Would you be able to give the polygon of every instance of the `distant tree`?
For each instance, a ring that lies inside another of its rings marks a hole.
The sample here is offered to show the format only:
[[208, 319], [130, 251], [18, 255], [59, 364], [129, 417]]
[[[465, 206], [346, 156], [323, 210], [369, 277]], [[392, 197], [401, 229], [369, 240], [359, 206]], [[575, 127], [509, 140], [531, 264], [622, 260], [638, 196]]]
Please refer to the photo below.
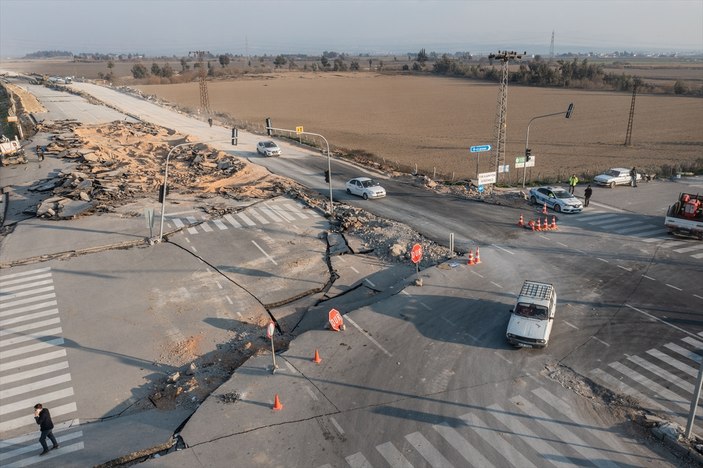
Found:
[[158, 64], [154, 62], [151, 67], [151, 74], [155, 76], [160, 76], [161, 74], [161, 69]]
[[289, 58], [288, 61], [288, 69], [290, 70], [294, 70], [298, 68], [298, 66], [296, 62], [291, 58]]
[[383, 70], [384, 64], [385, 63], [381, 60], [379, 60], [379, 65], [378, 67], [379, 71]]
[[165, 63], [161, 68], [161, 76], [166, 78], [170, 78], [174, 75], [174, 71], [170, 64], [169, 63]]
[[333, 70], [336, 71], [347, 71], [347, 66], [345, 62], [340, 58], [336, 58], [334, 61]]
[[424, 48], [423, 48], [418, 52], [417, 56], [416, 61], [422, 64], [428, 60], [428, 56]]
[[182, 72], [188, 70], [189, 68], [189, 66], [185, 58], [181, 58], [180, 61], [181, 66], [182, 70], [181, 70]]
[[369, 70], [372, 70], [372, 64], [373, 60], [371, 59], [368, 60], [369, 66]]
[[679, 95], [688, 93], [688, 88], [684, 82], [680, 80], [677, 80], [674, 85], [673, 89], [675, 94]]
[[111, 70], [113, 69], [115, 65], [113, 61], [111, 60], [110, 59], [107, 63], [107, 68]]
[[403, 72], [404, 71], [408, 71], [409, 70], [409, 66], [406, 64], [405, 63], [402, 67]]
[[273, 62], [275, 67], [276, 68], [280, 68], [287, 63], [287, 62], [286, 58], [282, 55], [277, 55]]
[[207, 66], [207, 70], [208, 68], [207, 75], [213, 77], [214, 75], [214, 68], [209, 60], [208, 59]]
[[443, 54], [441, 58], [433, 64], [433, 73], [443, 74], [447, 74], [453, 70], [453, 63], [446, 54]]
[[219, 61], [220, 65], [224, 68], [228, 65], [230, 64], [230, 57], [227, 55], [224, 54], [219, 56]]
[[353, 71], [359, 71], [360, 67], [359, 62], [354, 60], [353, 60], [350, 65], [350, 70]]
[[320, 60], [321, 63], [323, 68], [326, 69], [330, 67], [330, 64], [328, 58], [324, 55], [323, 55]]
[[147, 77], [149, 73], [148, 72], [147, 68], [142, 64], [136, 64], [132, 67], [131, 72], [132, 74], [135, 79], [139, 79]]
[[318, 67], [317, 63], [312, 63], [311, 68], [313, 72], [317, 72], [318, 71]]
[[412, 69], [414, 71], [421, 71], [423, 67], [423, 66], [417, 62], [413, 62]]

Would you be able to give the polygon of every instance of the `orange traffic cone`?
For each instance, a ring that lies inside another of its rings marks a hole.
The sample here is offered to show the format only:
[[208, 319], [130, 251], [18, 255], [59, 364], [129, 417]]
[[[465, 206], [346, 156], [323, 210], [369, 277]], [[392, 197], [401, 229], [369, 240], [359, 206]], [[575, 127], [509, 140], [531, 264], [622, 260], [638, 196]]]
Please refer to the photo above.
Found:
[[474, 251], [470, 250], [468, 256], [468, 265], [473, 265], [475, 264], [474, 255], [473, 257], [473, 252]]
[[320, 358], [318, 350], [316, 348], [314, 355], [313, 362], [317, 364], [318, 364], [321, 362], [321, 358]]
[[557, 229], [556, 219], [555, 216], [553, 216], [552, 221], [550, 228], [553, 229]]
[[475, 260], [475, 264], [479, 264], [481, 263], [480, 256], [479, 247], [477, 247], [476, 251]]
[[546, 214], [545, 215], [549, 212], [547, 212], [547, 208], [546, 201], [543, 205], [543, 206], [542, 214]]
[[274, 403], [274, 404], [272, 409], [277, 411], [283, 409], [283, 406], [279, 399], [279, 398], [278, 394], [275, 394]]
[[524, 219], [522, 214], [521, 213], [520, 218], [518, 224], [519, 227], [524, 227], [525, 223], [524, 225]]
[[535, 225], [534, 220], [530, 220], [528, 226], [532, 229], [530, 230], [535, 231]]
[[536, 231], [540, 231], [542, 230], [541, 225], [541, 219], [539, 218], [538, 217], [536, 227]]

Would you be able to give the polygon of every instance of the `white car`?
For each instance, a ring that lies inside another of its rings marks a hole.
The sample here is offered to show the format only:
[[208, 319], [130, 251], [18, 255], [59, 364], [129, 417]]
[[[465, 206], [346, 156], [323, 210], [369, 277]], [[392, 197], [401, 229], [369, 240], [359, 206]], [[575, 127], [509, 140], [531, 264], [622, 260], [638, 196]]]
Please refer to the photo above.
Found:
[[[593, 180], [596, 184], [606, 186], [613, 188], [617, 185], [630, 185], [631, 182], [630, 169], [624, 168], [613, 168], [600, 175], [596, 176]], [[639, 182], [643, 178], [638, 172], [636, 177]]]
[[349, 180], [346, 184], [346, 189], [347, 193], [363, 197], [364, 199], [373, 198], [381, 198], [386, 196], [386, 192], [384, 188], [380, 186], [380, 184], [372, 179], [367, 177], [359, 177]]
[[539, 187], [530, 189], [530, 201], [534, 204], [542, 205], [546, 203], [547, 206], [553, 209], [557, 212], [572, 213], [577, 213], [583, 210], [583, 203], [567, 191], [558, 187]]
[[281, 150], [276, 143], [270, 140], [258, 141], [256, 148], [258, 153], [267, 156], [281, 156]]

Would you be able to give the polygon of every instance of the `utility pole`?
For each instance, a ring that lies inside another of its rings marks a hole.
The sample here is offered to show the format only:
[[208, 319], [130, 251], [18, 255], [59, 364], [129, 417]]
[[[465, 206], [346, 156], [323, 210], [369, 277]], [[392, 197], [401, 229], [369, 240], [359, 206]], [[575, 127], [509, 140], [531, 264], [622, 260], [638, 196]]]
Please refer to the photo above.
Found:
[[633, 87], [630, 111], [624, 146], [631, 146], [631, 138], [634, 116], [636, 95], [638, 86], [638, 82], [634, 82]]
[[210, 55], [210, 52], [206, 51], [191, 51], [188, 56], [193, 56], [197, 57], [199, 65], [199, 73], [200, 103], [200, 107], [203, 113], [208, 115], [211, 113], [210, 109], [208, 92], [206, 80], [206, 76], [207, 72], [204, 65], [204, 59], [203, 61], [205, 55]]
[[499, 60], [502, 61], [501, 79], [499, 88], [495, 126], [494, 131], [496, 141], [494, 157], [495, 161], [491, 161], [491, 166], [495, 165], [496, 177], [496, 183], [498, 180], [498, 172], [499, 166], [505, 161], [505, 144], [507, 132], [507, 96], [508, 74], [508, 64], [510, 59], [521, 59], [526, 52], [522, 54], [512, 51], [498, 51], [498, 54], [489, 54], [489, 59]]

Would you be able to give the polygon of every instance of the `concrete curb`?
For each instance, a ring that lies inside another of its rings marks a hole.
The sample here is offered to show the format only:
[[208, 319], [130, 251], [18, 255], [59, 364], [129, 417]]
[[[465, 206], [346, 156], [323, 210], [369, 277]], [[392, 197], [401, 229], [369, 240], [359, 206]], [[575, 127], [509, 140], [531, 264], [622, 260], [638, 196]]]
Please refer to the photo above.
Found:
[[661, 441], [674, 453], [685, 459], [691, 459], [702, 465], [703, 465], [703, 455], [694, 449], [681, 443], [678, 439], [672, 437], [671, 435], [664, 431], [659, 427], [653, 427], [651, 431], [654, 436]]

